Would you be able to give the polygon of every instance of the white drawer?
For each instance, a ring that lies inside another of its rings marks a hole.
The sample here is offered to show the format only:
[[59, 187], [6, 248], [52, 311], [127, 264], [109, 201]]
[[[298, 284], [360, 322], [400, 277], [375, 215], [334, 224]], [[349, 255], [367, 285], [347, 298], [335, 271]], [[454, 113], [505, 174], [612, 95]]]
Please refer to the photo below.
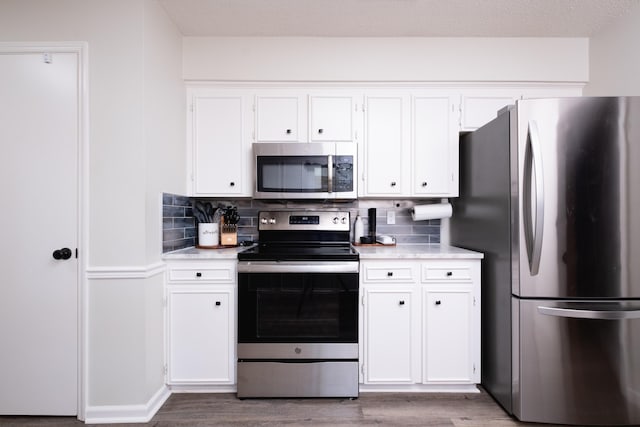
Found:
[[376, 282], [380, 283], [389, 282], [415, 282], [416, 280], [415, 268], [410, 265], [387, 265], [382, 264], [378, 265], [365, 265], [363, 269], [364, 276], [363, 279], [366, 282]]
[[436, 263], [422, 263], [422, 282], [468, 282], [472, 280], [472, 268], [470, 264], [463, 262], [440, 262]]
[[197, 282], [212, 283], [235, 283], [236, 279], [236, 273], [235, 262], [231, 263], [219, 262], [200, 262], [197, 264], [183, 263], [175, 265], [169, 265], [168, 272], [168, 282], [184, 282], [193, 283]]

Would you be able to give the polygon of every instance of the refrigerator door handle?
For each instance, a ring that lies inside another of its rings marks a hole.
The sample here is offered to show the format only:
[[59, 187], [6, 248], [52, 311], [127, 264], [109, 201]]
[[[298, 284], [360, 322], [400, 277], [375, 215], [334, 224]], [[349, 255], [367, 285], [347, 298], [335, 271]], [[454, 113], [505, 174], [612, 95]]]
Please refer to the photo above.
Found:
[[328, 193], [332, 193], [333, 191], [333, 173], [334, 173], [333, 169], [334, 163], [333, 165], [334, 158], [333, 160], [334, 155], [329, 155], [328, 158], [328, 165], [327, 176], [328, 182], [327, 180]]
[[640, 310], [593, 310], [575, 309], [539, 306], [537, 307], [539, 314], [561, 317], [589, 319], [612, 320], [635, 319], [640, 319]]
[[[525, 240], [529, 264], [530, 272], [532, 276], [538, 275], [542, 248], [544, 221], [544, 190], [543, 169], [540, 140], [537, 125], [535, 121], [529, 121], [527, 137], [527, 147], [525, 151], [524, 191], [523, 198], [524, 219], [523, 217]], [[535, 225], [533, 224], [534, 220], [532, 213], [532, 204], [535, 204]], [[535, 184], [535, 194], [531, 187]]]

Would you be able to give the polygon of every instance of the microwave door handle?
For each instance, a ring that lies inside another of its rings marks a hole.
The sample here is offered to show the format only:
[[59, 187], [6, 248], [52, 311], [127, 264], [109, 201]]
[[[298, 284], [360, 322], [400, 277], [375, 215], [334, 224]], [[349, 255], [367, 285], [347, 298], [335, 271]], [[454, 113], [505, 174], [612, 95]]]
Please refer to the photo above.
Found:
[[327, 176], [328, 176], [327, 181], [328, 188], [328, 192], [331, 193], [333, 192], [333, 159], [334, 155], [328, 155]]

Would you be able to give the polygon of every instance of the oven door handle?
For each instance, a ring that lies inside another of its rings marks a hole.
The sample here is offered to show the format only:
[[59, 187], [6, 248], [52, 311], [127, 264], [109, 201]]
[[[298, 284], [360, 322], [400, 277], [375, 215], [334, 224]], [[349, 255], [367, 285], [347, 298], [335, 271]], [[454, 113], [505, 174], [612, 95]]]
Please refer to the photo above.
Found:
[[240, 261], [237, 268], [238, 273], [357, 273], [359, 270], [359, 261], [332, 262], [326, 262], [322, 261], [316, 262], [298, 262], [276, 261]]

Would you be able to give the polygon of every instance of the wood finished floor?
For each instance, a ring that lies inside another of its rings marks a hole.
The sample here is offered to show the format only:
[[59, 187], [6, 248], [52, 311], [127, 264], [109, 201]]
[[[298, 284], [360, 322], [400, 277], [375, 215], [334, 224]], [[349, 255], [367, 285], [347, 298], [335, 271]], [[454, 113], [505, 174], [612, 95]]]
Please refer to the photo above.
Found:
[[[116, 424], [115, 426], [191, 427], [214, 426], [333, 426], [376, 425], [391, 426], [468, 427], [541, 426], [537, 424], [520, 423], [508, 416], [487, 393], [483, 392], [474, 394], [424, 393], [362, 393], [358, 399], [255, 399], [239, 400], [232, 394], [173, 394], [148, 424]], [[6, 417], [0, 417], [0, 425], [54, 427], [79, 426], [85, 424], [72, 418], [58, 417]]]

